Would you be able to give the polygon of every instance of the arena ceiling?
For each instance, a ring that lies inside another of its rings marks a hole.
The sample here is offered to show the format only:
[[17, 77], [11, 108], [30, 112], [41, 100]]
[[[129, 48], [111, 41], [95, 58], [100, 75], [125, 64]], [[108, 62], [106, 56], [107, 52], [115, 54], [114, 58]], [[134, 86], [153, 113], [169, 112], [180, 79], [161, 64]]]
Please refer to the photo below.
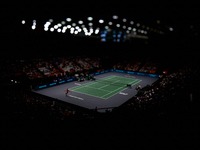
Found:
[[[37, 19], [37, 23], [41, 20], [42, 31], [44, 25], [49, 19], [53, 19], [56, 23], [60, 22], [68, 17], [72, 18], [81, 19], [91, 16], [95, 18], [107, 20], [112, 19], [113, 15], [117, 15], [121, 20], [125, 18], [130, 21], [132, 20], [136, 23], [140, 23], [153, 28], [157, 29], [158, 21], [160, 26], [165, 27], [169, 29], [173, 28], [173, 32], [168, 32], [171, 33], [176, 33], [176, 38], [174, 34], [168, 38], [175, 37], [171, 41], [164, 45], [167, 45], [181, 37], [183, 39], [179, 40], [179, 46], [189, 43], [193, 42], [192, 44], [188, 44], [189, 48], [194, 45], [195, 38], [199, 39], [200, 34], [199, 25], [199, 7], [197, 3], [190, 3], [170, 1], [150, 1], [146, 2], [141, 0], [139, 1], [88, 1], [65, 1], [34, 1], [20, 2], [18, 1], [10, 3], [11, 2], [4, 2], [0, 7], [1, 12], [0, 17], [1, 22], [0, 27], [0, 32], [10, 31], [17, 24], [21, 23], [24, 18], [24, 20], [28, 19], [32, 21]], [[187, 42], [189, 38], [190, 42]], [[15, 28], [14, 30], [19, 30]], [[29, 28], [31, 29], [31, 25]]]
[[158, 19], [162, 22], [172, 24], [181, 23], [185, 21], [190, 22], [196, 22], [198, 21], [197, 17], [199, 13], [198, 4], [196, 3], [191, 3], [168, 1], [159, 1], [155, 2], [151, 1], [146, 2], [144, 1], [80, 1], [39, 1], [35, 1], [21, 2], [17, 1], [17, 2], [8, 3], [8, 2], [1, 5], [1, 11], [4, 12], [0, 15], [5, 18], [27, 17], [46, 18], [59, 18], [66, 17], [69, 15], [77, 16], [92, 15], [97, 16], [120, 15], [124, 17], [131, 17], [134, 19], [138, 19], [142, 21], [148, 21], [150, 22]]
[[176, 31], [180, 32], [183, 35], [188, 34], [190, 32], [196, 36], [199, 36], [199, 16], [198, 18], [199, 11], [199, 7], [197, 3], [186, 2], [164, 1], [113, 1], [115, 0], [109, 1], [65, 1], [36, 1], [18, 2], [20, 1], [10, 3], [10, 2], [3, 3], [1, 6], [1, 20], [4, 25], [1, 29], [7, 26], [11, 26], [15, 24], [24, 19], [42, 20], [44, 23], [50, 19], [61, 21], [68, 17], [80, 19], [89, 17], [90, 16], [95, 17], [101, 19], [107, 19], [112, 18], [113, 15], [117, 15], [121, 19], [125, 18], [130, 21], [138, 22], [147, 26], [152, 26], [152, 29], [159, 22], [160, 27], [167, 27], [168, 29], [171, 27]]

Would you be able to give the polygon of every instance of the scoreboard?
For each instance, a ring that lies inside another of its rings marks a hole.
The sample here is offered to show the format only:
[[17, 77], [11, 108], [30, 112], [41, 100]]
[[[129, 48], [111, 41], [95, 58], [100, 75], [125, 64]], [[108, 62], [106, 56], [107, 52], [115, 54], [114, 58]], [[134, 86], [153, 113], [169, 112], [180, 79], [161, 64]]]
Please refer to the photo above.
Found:
[[122, 31], [110, 30], [103, 30], [105, 31], [101, 31], [100, 34], [101, 42], [124, 42], [126, 38], [126, 32]]

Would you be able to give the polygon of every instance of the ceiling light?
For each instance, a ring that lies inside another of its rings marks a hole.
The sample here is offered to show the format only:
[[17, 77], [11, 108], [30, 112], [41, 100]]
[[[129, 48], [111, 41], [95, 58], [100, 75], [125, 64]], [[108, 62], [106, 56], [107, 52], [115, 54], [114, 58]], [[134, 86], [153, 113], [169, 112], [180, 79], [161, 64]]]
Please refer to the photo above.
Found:
[[25, 20], [22, 20], [22, 24], [25, 24]]
[[113, 19], [118, 19], [118, 16], [117, 15], [113, 15]]
[[70, 18], [66, 18], [67, 23], [68, 22], [71, 22], [73, 20]]
[[87, 20], [92, 21], [94, 19], [92, 17], [88, 17]]
[[105, 20], [101, 19], [100, 18], [99, 23], [104, 23], [104, 21]]

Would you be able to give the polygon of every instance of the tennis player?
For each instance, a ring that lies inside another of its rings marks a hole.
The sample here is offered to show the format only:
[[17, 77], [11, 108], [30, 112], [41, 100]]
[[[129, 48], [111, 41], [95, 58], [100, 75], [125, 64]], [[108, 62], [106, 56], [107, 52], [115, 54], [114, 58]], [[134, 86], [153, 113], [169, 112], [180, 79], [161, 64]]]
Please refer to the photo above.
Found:
[[67, 95], [70, 91], [67, 89], [65, 94]]

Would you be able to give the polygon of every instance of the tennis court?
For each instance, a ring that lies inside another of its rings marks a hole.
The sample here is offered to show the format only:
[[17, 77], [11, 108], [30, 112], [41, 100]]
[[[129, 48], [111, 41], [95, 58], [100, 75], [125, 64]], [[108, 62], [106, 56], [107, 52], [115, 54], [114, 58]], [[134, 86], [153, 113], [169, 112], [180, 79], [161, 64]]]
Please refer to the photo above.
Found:
[[104, 99], [107, 99], [120, 92], [130, 87], [126, 86], [128, 85], [132, 86], [137, 83], [143, 80], [129, 78], [117, 76], [110, 75], [112, 76], [110, 76], [95, 80], [92, 82], [91, 82], [74, 87], [69, 89], [71, 91], [88, 95]]
[[[98, 112], [105, 112], [105, 110], [111, 110], [116, 107], [118, 107], [137, 94], [137, 90], [135, 89], [137, 85], [141, 85], [141, 87], [145, 87], [148, 83], [150, 85], [159, 79], [157, 78], [148, 76], [138, 75], [127, 74], [119, 72], [109, 72], [103, 74], [95, 75], [96, 80], [94, 81], [89, 81], [87, 80], [83, 82], [79, 82], [75, 81], [62, 84], [38, 90], [33, 90], [33, 92], [50, 97], [54, 98], [54, 99], [69, 103], [70, 104], [93, 110], [97, 107], [98, 108]], [[129, 89], [129, 87], [127, 87], [127, 83], [132, 85], [132, 89]], [[71, 91], [66, 95], [65, 93], [67, 88]]]

